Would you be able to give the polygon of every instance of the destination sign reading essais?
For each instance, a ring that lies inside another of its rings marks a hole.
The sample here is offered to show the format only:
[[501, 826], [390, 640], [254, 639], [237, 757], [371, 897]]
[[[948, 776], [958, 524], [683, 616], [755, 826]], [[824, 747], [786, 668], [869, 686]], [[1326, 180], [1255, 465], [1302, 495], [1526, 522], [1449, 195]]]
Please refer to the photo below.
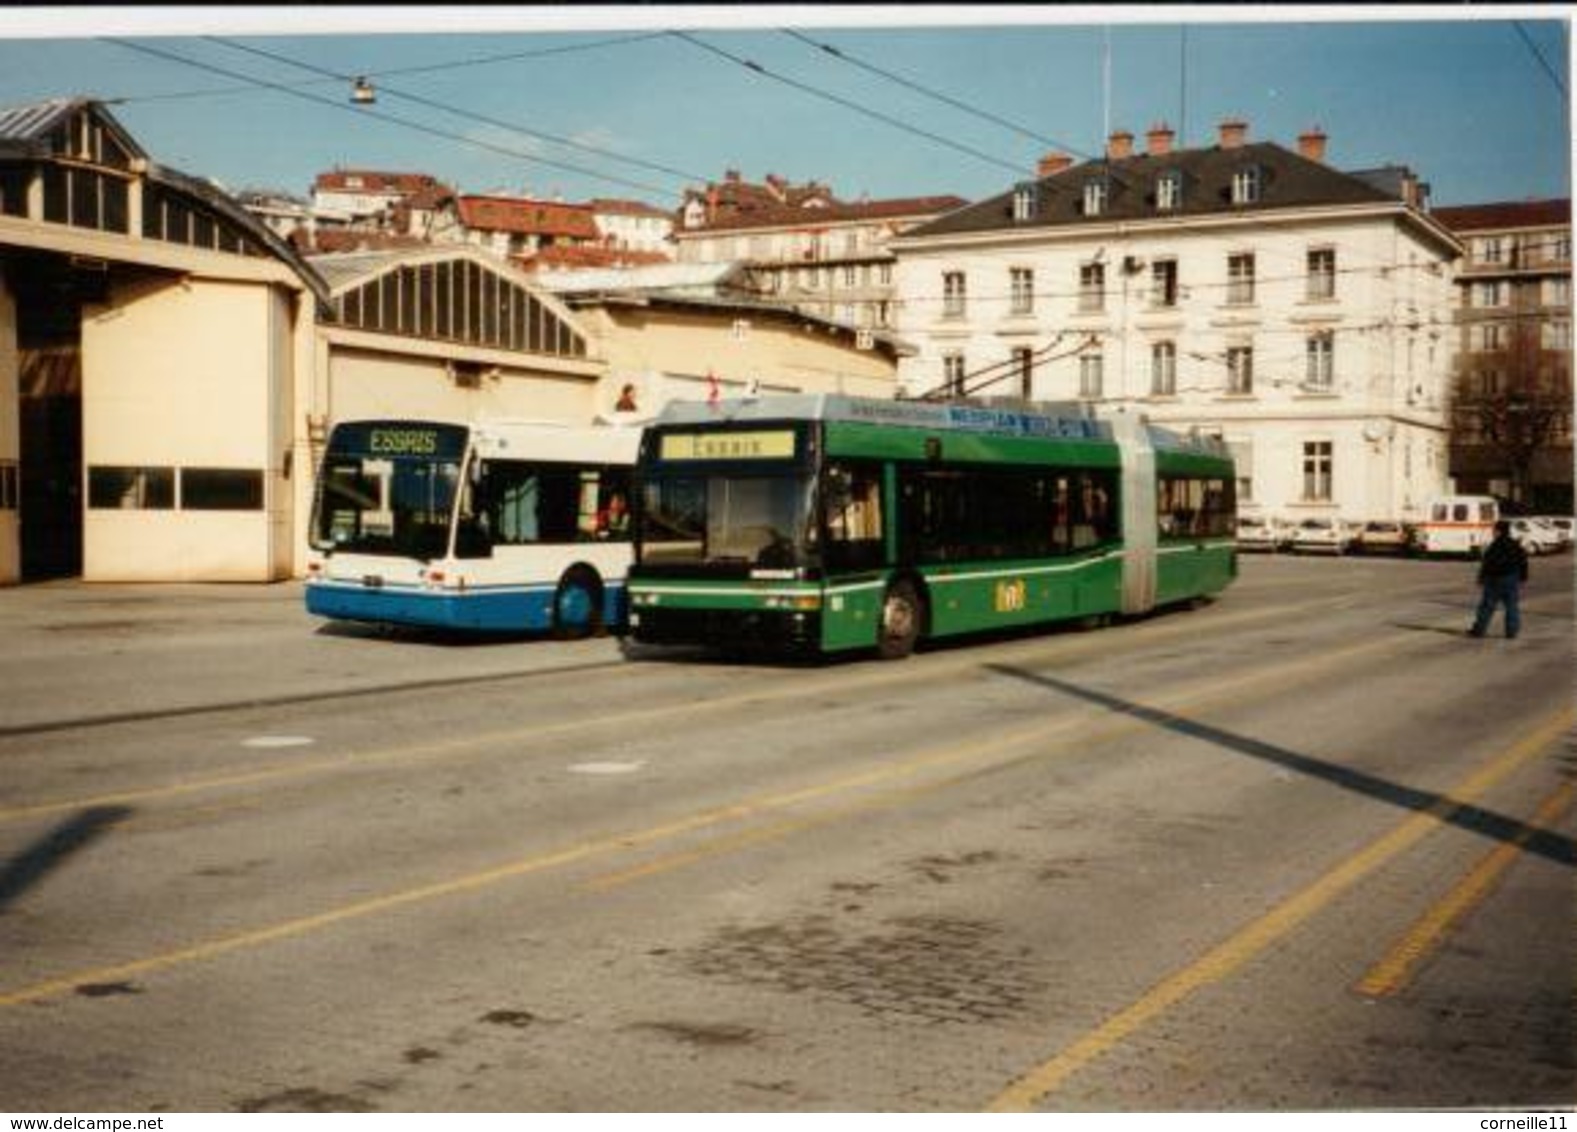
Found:
[[767, 431], [700, 433], [669, 433], [661, 437], [660, 458], [664, 460], [741, 460], [794, 458], [795, 452], [795, 431], [786, 429]]
[[337, 425], [329, 444], [332, 451], [378, 458], [415, 460], [432, 459], [446, 460], [457, 459], [464, 450], [467, 430], [458, 426], [399, 421], [354, 421]]

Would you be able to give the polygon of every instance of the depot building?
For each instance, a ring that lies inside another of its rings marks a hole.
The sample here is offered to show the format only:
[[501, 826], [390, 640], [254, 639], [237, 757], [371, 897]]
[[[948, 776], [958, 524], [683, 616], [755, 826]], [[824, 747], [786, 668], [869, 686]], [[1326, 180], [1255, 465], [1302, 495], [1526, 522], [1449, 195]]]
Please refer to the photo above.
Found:
[[[459, 420], [507, 417], [586, 424], [606, 417], [640, 365], [644, 391], [673, 395], [685, 382], [663, 382], [644, 358], [610, 365], [631, 352], [609, 320], [578, 312], [506, 262], [464, 245], [305, 259], [217, 187], [153, 161], [102, 104], [88, 99], [60, 99], [0, 111], [0, 584], [63, 577], [100, 581], [272, 581], [299, 575], [304, 567], [314, 471], [333, 423], [364, 416]], [[756, 336], [763, 353], [740, 363], [778, 370], [786, 350], [834, 351], [805, 370], [825, 375], [822, 386], [797, 382], [798, 391], [874, 392], [895, 387], [896, 347], [855, 349], [854, 334], [822, 326]], [[690, 331], [704, 356], [710, 327], [738, 353], [741, 319], [730, 311]]]

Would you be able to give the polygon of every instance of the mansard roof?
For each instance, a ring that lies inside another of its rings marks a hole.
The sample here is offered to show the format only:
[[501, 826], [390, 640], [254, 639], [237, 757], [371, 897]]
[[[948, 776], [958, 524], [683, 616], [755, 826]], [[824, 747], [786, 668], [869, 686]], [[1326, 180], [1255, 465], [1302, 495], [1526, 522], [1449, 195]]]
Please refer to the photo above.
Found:
[[[1256, 215], [1296, 208], [1397, 202], [1397, 197], [1364, 180], [1269, 142], [1154, 153], [1147, 152], [1116, 159], [1098, 158], [1022, 184], [1034, 186], [1034, 201], [1028, 217], [1015, 220], [1014, 203], [1020, 186], [937, 219], [908, 233], [911, 238], [1005, 230], [1026, 230], [1165, 218], [1231, 214]], [[1258, 170], [1258, 198], [1251, 203], [1233, 204], [1233, 178], [1248, 167]], [[1181, 179], [1177, 206], [1163, 211], [1157, 205], [1157, 186], [1165, 175]], [[1097, 215], [1085, 213], [1085, 188], [1092, 180], [1107, 185], [1106, 204]]]
[[1431, 212], [1435, 219], [1453, 232], [1488, 232], [1540, 227], [1570, 227], [1572, 223], [1571, 201], [1567, 198], [1524, 201], [1500, 202], [1461, 206], [1437, 207]]

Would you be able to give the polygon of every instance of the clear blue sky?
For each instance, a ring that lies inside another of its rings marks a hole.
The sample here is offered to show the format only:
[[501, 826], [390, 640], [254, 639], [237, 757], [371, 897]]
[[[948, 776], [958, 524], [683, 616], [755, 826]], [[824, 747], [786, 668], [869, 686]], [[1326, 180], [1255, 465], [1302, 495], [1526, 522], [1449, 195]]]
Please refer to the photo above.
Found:
[[[76, 94], [123, 100], [112, 110], [157, 161], [235, 188], [274, 187], [305, 196], [316, 173], [337, 166], [428, 172], [464, 190], [636, 198], [671, 208], [684, 188], [736, 168], [753, 181], [772, 171], [796, 181], [821, 180], [845, 198], [956, 194], [973, 200], [1005, 190], [1052, 147], [1093, 156], [1111, 126], [1138, 134], [1162, 119], [1179, 130], [1179, 145], [1211, 145], [1218, 121], [1236, 115], [1250, 123], [1250, 137], [1295, 147], [1296, 134], [1316, 123], [1329, 135], [1328, 161], [1344, 170], [1405, 163], [1431, 184], [1436, 205], [1569, 196], [1571, 155], [1569, 8], [1433, 9], [1434, 19], [1364, 19], [1362, 8], [1257, 9], [1237, 9], [1198, 20], [1179, 8], [745, 8], [723, 11], [654, 5], [627, 9], [282, 9], [54, 10], [33, 23], [9, 13], [0, 24], [0, 106]], [[370, 75], [381, 91], [374, 112], [418, 124], [429, 133], [353, 111], [348, 82], [323, 75]], [[1013, 125], [992, 123], [820, 50], [817, 43]], [[517, 126], [620, 155], [626, 162], [516, 132]], [[195, 66], [108, 41], [113, 37], [193, 61]], [[722, 56], [722, 51], [799, 85], [793, 87]], [[535, 156], [611, 177], [612, 181], [531, 160]], [[281, 57], [271, 58], [212, 41], [212, 35]], [[851, 107], [903, 123], [907, 131]]]

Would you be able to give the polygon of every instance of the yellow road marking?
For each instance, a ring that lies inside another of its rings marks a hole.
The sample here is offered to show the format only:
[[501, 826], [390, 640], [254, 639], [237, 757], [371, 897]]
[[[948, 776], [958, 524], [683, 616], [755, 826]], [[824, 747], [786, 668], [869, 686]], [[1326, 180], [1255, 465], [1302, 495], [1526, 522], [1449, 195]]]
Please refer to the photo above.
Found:
[[1359, 993], [1373, 998], [1398, 994], [1409, 982], [1415, 969], [1434, 951], [1447, 935], [1489, 895], [1500, 876], [1518, 859], [1527, 843], [1540, 828], [1556, 823], [1571, 805], [1574, 789], [1572, 783], [1564, 783], [1546, 799], [1512, 842], [1500, 845], [1486, 856], [1412, 927], [1354, 988]]
[[1209, 951], [1201, 959], [1172, 975], [1049, 1060], [1022, 1075], [990, 1102], [988, 1111], [1028, 1111], [1073, 1075], [1203, 987], [1224, 980], [1274, 943], [1320, 911], [1354, 885], [1440, 827], [1453, 810], [1471, 802], [1511, 772], [1543, 752], [1571, 727], [1577, 712], [1568, 706], [1555, 713], [1513, 746], [1467, 776], [1430, 809], [1411, 818], [1343, 862], [1308, 887]]
[[[187, 963], [206, 960], [395, 909], [481, 889], [511, 879], [613, 853], [631, 851], [715, 827], [919, 773], [924, 770], [1055, 735], [1058, 731], [1087, 726], [1087, 717], [1077, 716], [1027, 725], [1005, 734], [980, 738], [895, 761], [816, 784], [720, 806], [652, 828], [597, 839], [501, 865], [496, 868], [348, 904], [335, 909], [215, 939], [159, 955], [52, 979], [0, 994], [0, 1009], [66, 993], [83, 984], [121, 981]], [[1304, 658], [1242, 678], [1224, 689], [1214, 679], [1215, 691], [1202, 697], [1242, 702], [1245, 688], [1301, 679], [1309, 670], [1346, 663], [1356, 655], [1396, 646], [1396, 639], [1379, 638], [1325, 654]], [[1124, 719], [1110, 726], [1121, 731], [1145, 726], [1144, 721]], [[740, 837], [752, 842], [765, 835], [745, 831]], [[1173, 704], [1187, 698], [1182, 691], [1165, 701]]]
[[[886, 685], [916, 681], [913, 667], [895, 664], [854, 677], [841, 670], [820, 679], [773, 682], [768, 686], [708, 700], [667, 704], [617, 713], [568, 719], [405, 746], [278, 763], [239, 772], [110, 793], [0, 808], [0, 823], [48, 816], [86, 808], [136, 804], [270, 781], [408, 761], [441, 758], [490, 745], [543, 739], [594, 727], [639, 728], [677, 715], [690, 716], [701, 710], [717, 711], [787, 698], [797, 699], [821, 694], [861, 692]], [[1076, 643], [1038, 641], [1008, 654], [1010, 658], [1026, 652], [1031, 659], [1069, 660], [1104, 643], [1099, 637]], [[1325, 605], [1319, 601], [1225, 615], [1211, 620], [1212, 628], [1253, 622]], [[921, 679], [935, 679], [987, 663], [977, 654], [925, 664]], [[1135, 642], [1141, 644], [1199, 631], [1195, 622], [1154, 627]], [[995, 651], [987, 660], [1001, 663], [1003, 655]]]

